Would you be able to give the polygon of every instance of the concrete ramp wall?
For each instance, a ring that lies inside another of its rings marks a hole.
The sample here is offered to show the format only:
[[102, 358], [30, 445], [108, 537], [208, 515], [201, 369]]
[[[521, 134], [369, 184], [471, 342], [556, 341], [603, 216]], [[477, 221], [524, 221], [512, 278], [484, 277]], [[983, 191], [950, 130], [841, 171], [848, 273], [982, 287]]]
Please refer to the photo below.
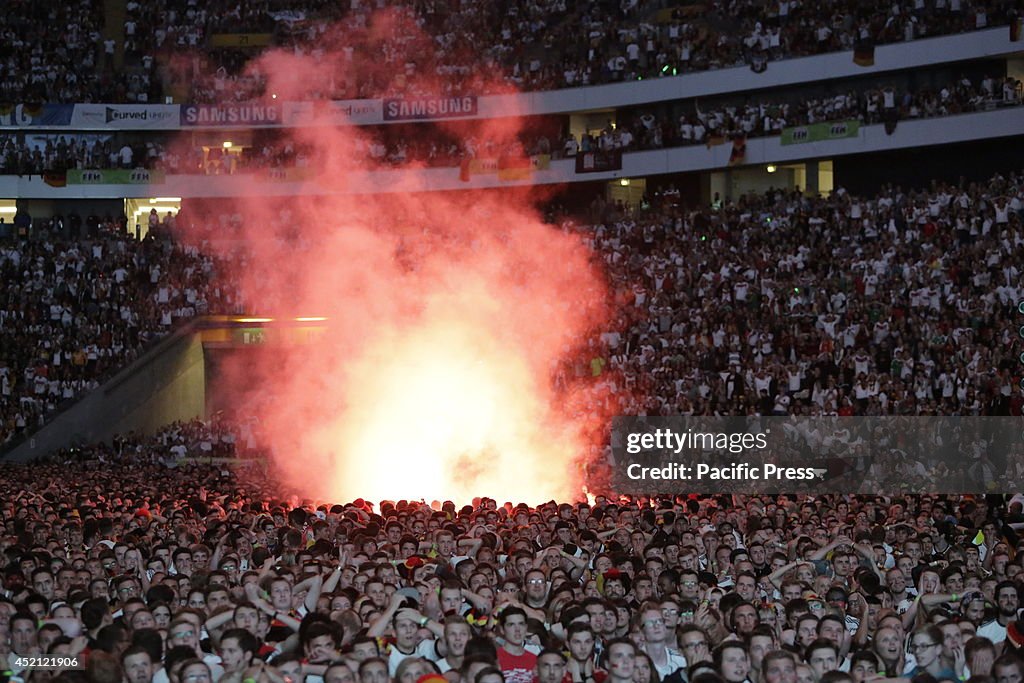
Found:
[[151, 434], [167, 423], [203, 416], [205, 412], [205, 369], [202, 338], [197, 324], [193, 323], [181, 329], [149, 351], [100, 387], [57, 415], [43, 428], [21, 443], [13, 446], [3, 459], [8, 462], [27, 462], [53, 451], [79, 444], [106, 441], [117, 434], [132, 431]]

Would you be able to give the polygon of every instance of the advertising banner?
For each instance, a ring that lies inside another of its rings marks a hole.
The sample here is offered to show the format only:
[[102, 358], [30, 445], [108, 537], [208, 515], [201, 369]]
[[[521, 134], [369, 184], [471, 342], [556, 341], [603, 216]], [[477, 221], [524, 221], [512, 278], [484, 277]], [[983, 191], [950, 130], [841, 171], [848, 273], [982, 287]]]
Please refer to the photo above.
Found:
[[475, 175], [496, 174], [500, 180], [522, 180], [530, 178], [534, 171], [550, 169], [550, 154], [525, 157], [478, 158], [463, 160], [460, 166], [460, 180], [467, 182]]
[[316, 174], [314, 169], [307, 167], [284, 167], [278, 168], [267, 169], [260, 174], [266, 181], [275, 182], [303, 182], [311, 180], [315, 178]]
[[76, 104], [71, 120], [71, 125], [83, 129], [104, 129], [119, 130], [142, 129], [176, 129], [180, 127], [180, 105], [140, 105]]
[[74, 105], [68, 104], [17, 104], [5, 103], [0, 105], [0, 127], [36, 127], [67, 126], [71, 124]]
[[165, 174], [161, 171], [142, 169], [74, 170], [67, 171], [67, 185], [105, 185], [128, 184], [162, 184], [165, 180]]
[[781, 135], [781, 145], [799, 144], [822, 141], [857, 137], [859, 133], [859, 120], [852, 120], [825, 122], [802, 126], [784, 128]]
[[378, 99], [369, 99], [365, 100], [347, 100], [300, 102], [291, 102], [282, 104], [283, 126], [330, 125], [334, 126], [379, 124], [383, 122], [382, 101]]
[[182, 127], [207, 127], [211, 128], [237, 126], [241, 127], [252, 126], [261, 126], [272, 127], [281, 126], [283, 122], [282, 109], [279, 104], [245, 103], [235, 104], [181, 105], [180, 115]]
[[456, 96], [452, 97], [405, 98], [389, 98], [384, 100], [383, 107], [383, 121], [424, 120], [456, 118], [477, 116], [478, 110], [477, 96]]
[[612, 150], [610, 151], [596, 151], [592, 152], [578, 153], [575, 158], [575, 170], [576, 174], [613, 171], [622, 169], [622, 154], [621, 150]]

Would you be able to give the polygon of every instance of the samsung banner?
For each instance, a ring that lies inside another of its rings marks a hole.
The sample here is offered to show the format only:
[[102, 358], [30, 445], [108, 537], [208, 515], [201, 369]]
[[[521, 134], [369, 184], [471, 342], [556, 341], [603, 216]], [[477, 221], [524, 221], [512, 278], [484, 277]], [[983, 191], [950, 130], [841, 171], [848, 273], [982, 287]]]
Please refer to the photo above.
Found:
[[477, 116], [479, 103], [475, 96], [458, 97], [373, 99], [274, 103], [245, 103], [189, 105], [141, 104], [88, 104], [0, 105], [0, 127], [72, 127], [77, 130], [174, 130], [184, 128], [334, 126], [354, 125], [359, 126], [411, 120], [432, 120]]
[[397, 98], [384, 99], [384, 121], [422, 120], [456, 118], [477, 116], [478, 111], [477, 96], [456, 96], [454, 97]]
[[235, 104], [181, 105], [181, 127], [204, 127], [249, 126], [278, 127], [283, 124], [281, 105], [276, 104], [246, 103]]
[[104, 129], [117, 130], [140, 129], [177, 129], [180, 125], [180, 105], [142, 105], [76, 104], [70, 124], [80, 129]]
[[74, 105], [68, 104], [0, 104], [0, 127], [63, 127], [71, 124]]
[[375, 99], [269, 103], [193, 104], [180, 105], [160, 104], [87, 104], [0, 105], [0, 127], [72, 127], [77, 130], [173, 130], [186, 128], [328, 126], [369, 125], [415, 120], [419, 121], [474, 117], [479, 113], [477, 96], [457, 96], [453, 97]]

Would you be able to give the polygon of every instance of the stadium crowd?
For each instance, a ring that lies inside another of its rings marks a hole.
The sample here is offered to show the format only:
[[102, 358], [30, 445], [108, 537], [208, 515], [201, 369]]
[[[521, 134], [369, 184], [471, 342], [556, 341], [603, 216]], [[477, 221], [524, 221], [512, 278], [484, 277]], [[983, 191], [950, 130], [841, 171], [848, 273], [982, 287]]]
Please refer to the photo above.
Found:
[[[1023, 683], [1024, 625], [1019, 620], [1024, 577], [1024, 495], [883, 495], [614, 497], [604, 489], [582, 501], [530, 505], [480, 498], [466, 506], [418, 501], [312, 501], [285, 490], [260, 456], [258, 424], [217, 421], [172, 424], [152, 437], [131, 435], [50, 455], [28, 468], [0, 462], [0, 683], [887, 683]], [[560, 386], [585, 378], [589, 391], [572, 394], [569, 411], [650, 415], [1022, 415], [1024, 401], [1015, 349], [1017, 302], [1024, 297], [1024, 174], [916, 189], [888, 186], [871, 198], [838, 189], [826, 198], [779, 190], [688, 208], [669, 185], [633, 208], [596, 199], [585, 221], [557, 213], [558, 226], [585, 241], [603, 262], [617, 304], [615, 321], [554, 373]], [[0, 16], [0, 102], [153, 102], [168, 90], [185, 89], [196, 103], [264, 97], [265, 77], [240, 50], [211, 47], [218, 32], [268, 33], [296, 54], [340, 53], [339, 78], [318, 83], [308, 96], [343, 98], [419, 94], [415, 84], [438, 78], [467, 92], [484, 93], [501, 81], [534, 90], [621, 81], [776, 60], [1003, 25], [1018, 11], [1011, 0], [898, 0], [889, 3], [711, 0], [697, 13], [643, 0], [420, 3], [390, 7], [391, 22], [372, 25], [379, 2], [128, 0], [122, 39], [108, 37], [100, 0], [63, 3], [9, 0]], [[92, 389], [182, 322], [204, 313], [243, 311], [224, 262], [169, 238], [188, 212], [164, 223], [153, 212], [146, 239], [131, 236], [123, 219], [66, 215], [13, 237], [0, 217], [0, 444], [28, 435], [64, 404]], [[647, 149], [779, 133], [784, 126], [851, 118], [874, 124], [1020, 104], [1019, 82], [989, 79], [908, 93], [887, 89], [793, 102], [713, 106], [683, 115], [643, 111], [583, 141], [531, 130], [511, 148], [476, 139], [423, 143], [385, 137], [364, 142], [366, 157], [397, 165], [411, 161], [439, 165], [512, 152], [570, 156], [594, 148]], [[305, 166], [317, 150], [269, 143], [240, 158], [90, 135], [0, 136], [0, 172], [30, 174], [81, 168], [258, 169]], [[223, 216], [209, 234], [229, 240], [235, 216]], [[76, 661], [51, 670], [34, 665], [44, 654]], [[420, 45], [420, 27], [439, 37]]]
[[[100, 445], [59, 453], [30, 468], [0, 464], [0, 548], [4, 556], [0, 602], [0, 651], [6, 681], [24, 682], [407, 683], [856, 683], [891, 680], [1009, 683], [1023, 674], [1020, 595], [1024, 554], [1017, 530], [1024, 521], [1022, 496], [742, 496], [617, 499], [597, 494], [587, 503], [547, 503], [534, 508], [482, 498], [467, 506], [409, 501], [340, 504], [298, 499], [256, 469], [229, 470], [235, 440], [221, 425], [177, 424], [149, 439], [128, 436]], [[25, 664], [44, 654], [74, 660], [74, 665], [48, 671]]]
[[98, 386], [100, 381], [133, 360], [147, 345], [168, 333], [175, 324], [210, 311], [234, 311], [238, 305], [233, 290], [210, 283], [216, 276], [217, 261], [197, 251], [149, 236], [141, 242], [126, 233], [123, 222], [109, 217], [57, 216], [31, 240], [12, 240], [0, 247], [0, 279], [4, 284], [0, 310], [0, 444], [33, 431], [61, 406]]
[[[337, 75], [309, 85], [308, 97], [343, 99], [417, 94], [415, 83], [440, 78], [453, 88], [478, 94], [510, 85], [529, 91], [654, 77], [850, 49], [859, 41], [887, 43], [1006, 25], [1018, 12], [1011, 0], [902, 0], [896, 3], [868, 4], [847, 0], [813, 3], [785, 0], [769, 2], [713, 2], [692, 8], [670, 8], [663, 3], [636, 0], [575, 6], [556, 0], [511, 3], [465, 2], [456, 11], [432, 1], [399, 6], [365, 2], [339, 3], [320, 0], [196, 4], [179, 0], [127, 1], [123, 27], [107, 27], [103, 3], [98, 0], [45, 4], [16, 0], [0, 18], [0, 102], [157, 102], [166, 93], [182, 93], [193, 102], [247, 100], [266, 95], [264, 66], [251, 62], [252, 47], [218, 47], [213, 35], [270, 36], [272, 44], [288, 52], [323, 59], [327, 53], [337, 56]], [[372, 16], [387, 6], [389, 19]]]
[[[1021, 83], [1012, 77], [971, 79], [962, 76], [938, 87], [901, 90], [889, 87], [868, 89], [790, 101], [775, 98], [738, 105], [687, 103], [676, 120], [665, 108], [651, 110], [640, 108], [618, 115], [616, 123], [609, 122], [603, 129], [577, 136], [558, 130], [558, 121], [550, 117], [533, 119], [511, 141], [482, 136], [471, 121], [460, 135], [460, 126], [449, 124], [430, 135], [403, 126], [386, 126], [375, 128], [371, 134], [354, 139], [353, 159], [365, 158], [374, 164], [401, 166], [409, 163], [448, 168], [473, 159], [496, 159], [503, 156], [548, 155], [555, 159], [575, 156], [579, 152], [616, 149], [631, 151], [693, 145], [734, 138], [779, 135], [784, 128], [823, 122], [855, 120], [864, 125], [939, 117], [1021, 105]], [[316, 143], [303, 144], [287, 139], [258, 143], [241, 155], [229, 156], [214, 148], [207, 157], [198, 152], [183, 160], [175, 159], [175, 172], [202, 171], [213, 175], [274, 168], [318, 168]]]
[[173, 154], [166, 151], [161, 143], [151, 140], [141, 143], [131, 144], [127, 142], [117, 143], [110, 134], [40, 133], [23, 135], [13, 134], [0, 135], [0, 174], [39, 175], [46, 173], [62, 173], [73, 169], [94, 170], [115, 169], [158, 168], [168, 160], [173, 160]]
[[[338, 75], [326, 82], [309, 83], [307, 97], [344, 99], [432, 94], [416, 84], [441, 80], [440, 87], [450, 92], [482, 94], [511, 85], [522, 90], [540, 90], [633, 80], [755, 63], [853, 49], [858, 42], [889, 43], [1004, 25], [1017, 15], [1012, 3], [1002, 1], [918, 0], [882, 5], [866, 5], [845, 0], [810, 5], [794, 0], [775, 2], [716, 2], [676, 9], [664, 3], [635, 0], [575, 7], [561, 0], [545, 0], [499, 7], [491, 3], [462, 3], [457, 13], [431, 3], [414, 6], [393, 6], [389, 21], [375, 22], [373, 4], [358, 2], [340, 18], [335, 14], [280, 12], [276, 36], [288, 53], [338, 60]], [[194, 101], [249, 100], [266, 94], [264, 66], [248, 62], [236, 51], [213, 52], [201, 69], [194, 66], [188, 74]], [[421, 29], [426, 29], [433, 40], [422, 37]]]
[[108, 64], [103, 63], [102, 16], [102, 3], [92, 0], [75, 0], [59, 3], [43, 3], [15, 0], [5, 4], [0, 19], [0, 103], [84, 102], [100, 100], [117, 101]]
[[[671, 187], [631, 209], [597, 200], [588, 221], [557, 217], [563, 229], [577, 233], [603, 258], [619, 316], [592, 341], [584, 354], [568, 360], [555, 371], [560, 386], [590, 376], [589, 391], [576, 394], [571, 410], [589, 413], [610, 401], [617, 415], [1020, 415], [1023, 402], [1013, 350], [1015, 305], [1023, 297], [1024, 176], [1009, 173], [983, 183], [935, 184], [924, 191], [887, 187], [875, 197], [856, 197], [840, 188], [824, 199], [779, 190], [700, 208], [684, 208]], [[73, 216], [55, 219], [43, 234], [56, 238], [12, 241], [0, 253], [6, 297], [1, 311], [3, 440], [32, 431], [57, 405], [85, 391], [179, 321], [204, 312], [238, 313], [244, 307], [226, 274], [231, 266], [187, 246], [151, 236], [140, 242], [123, 233], [123, 222]], [[239, 216], [225, 215], [208, 226], [210, 236], [230, 240]], [[149, 226], [155, 235], [161, 220], [154, 213]]]
[[[865, 125], [955, 115], [1021, 105], [1021, 83], [1013, 77], [984, 77], [973, 80], [964, 75], [940, 86], [910, 90], [883, 87], [790, 101], [775, 99], [738, 105], [688, 103], [676, 121], [665, 109], [649, 110], [642, 108], [620, 115], [615, 125], [577, 137], [558, 130], [558, 119], [548, 117], [532, 119], [512, 142], [480, 135], [471, 121], [463, 128], [451, 124], [427, 137], [416, 126], [384, 126], [371, 129], [368, 135], [354, 138], [354, 158], [387, 165], [424, 164], [431, 167], [452, 167], [471, 159], [546, 154], [558, 159], [597, 149], [631, 151], [709, 143], [714, 140], [778, 135], [787, 127], [831, 121], [855, 120]], [[0, 172], [22, 175], [58, 173], [71, 169], [147, 168], [177, 173], [233, 174], [271, 169], [316, 168], [317, 147], [268, 133], [236, 153], [214, 146], [209, 148], [168, 145], [149, 139], [144, 142], [116, 142], [111, 135], [59, 134], [0, 135]]]
[[986, 183], [935, 184], [924, 191], [887, 186], [875, 197], [857, 197], [838, 187], [827, 199], [778, 190], [694, 210], [684, 209], [671, 187], [634, 212], [598, 201], [593, 208], [593, 224], [583, 227], [565, 219], [563, 229], [580, 231], [603, 257], [620, 305], [620, 318], [592, 344], [592, 356], [562, 368], [565, 378], [590, 374], [597, 378], [592, 401], [614, 400], [614, 415], [1021, 415], [1023, 392], [1015, 385], [1020, 363], [1014, 352], [1016, 303], [1023, 297], [1024, 175], [995, 175]]

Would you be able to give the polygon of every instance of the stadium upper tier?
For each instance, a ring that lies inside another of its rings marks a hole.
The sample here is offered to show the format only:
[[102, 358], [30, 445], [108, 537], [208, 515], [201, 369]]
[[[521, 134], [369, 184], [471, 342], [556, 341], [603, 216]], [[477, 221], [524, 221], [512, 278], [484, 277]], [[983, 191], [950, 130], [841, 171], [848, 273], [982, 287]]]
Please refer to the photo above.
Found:
[[893, 3], [850, 0], [710, 3], [673, 7], [645, 1], [570, 6], [562, 0], [521, 3], [466, 2], [456, 12], [432, 3], [388, 7], [385, 21], [377, 3], [296, 2], [215, 2], [198, 5], [177, 0], [127, 1], [123, 25], [117, 25], [100, 0], [82, 0], [77, 3], [11, 2], [0, 19], [5, 45], [0, 51], [0, 102], [64, 102], [157, 103], [167, 96], [196, 103], [246, 101], [265, 96], [266, 67], [252, 62], [261, 50], [279, 48], [289, 54], [329, 60], [335, 67], [330, 78], [308, 80], [306, 99], [348, 99], [419, 95], [417, 83], [439, 82], [447, 94], [484, 94], [500, 89], [535, 91], [619, 82], [745, 66], [772, 71], [777, 61], [853, 50], [855, 46], [884, 45], [1005, 26], [1016, 18], [1013, 0], [906, 0]]
[[[559, 216], [563, 229], [578, 233], [601, 257], [610, 287], [622, 303], [621, 313], [581, 358], [568, 358], [558, 372], [578, 377], [599, 357], [602, 370], [590, 390], [574, 396], [582, 415], [596, 402], [613, 401], [619, 414], [646, 414], [975, 415], [1020, 415], [1024, 392], [1018, 390], [1015, 308], [1024, 294], [1024, 179], [1013, 174], [957, 186], [936, 182], [926, 192], [886, 186], [874, 197], [860, 197], [839, 189], [824, 199], [778, 190], [687, 211], [672, 188], [652, 196], [650, 209], [629, 211], [598, 198], [587, 225]], [[135, 356], [145, 343], [167, 333], [175, 322], [206, 312], [237, 313], [242, 305], [230, 278], [231, 264], [213, 260], [194, 249], [151, 237], [140, 243], [125, 237], [120, 221], [111, 218], [86, 229], [88, 238], [81, 238], [81, 220], [68, 215], [50, 227], [49, 239], [12, 244], [0, 252], [0, 269], [6, 298], [0, 308], [0, 395], [1, 441], [29, 433], [53, 410]], [[230, 240], [242, 214], [210, 217], [201, 223], [186, 208], [173, 220], [213, 239]], [[76, 235], [72, 242], [57, 240], [54, 233]]]
[[[354, 170], [367, 166], [455, 168], [469, 163], [466, 172], [487, 167], [483, 160], [525, 156], [564, 159], [598, 150], [624, 152], [723, 143], [738, 138], [783, 137], [783, 144], [797, 142], [796, 130], [822, 125], [847, 126], [851, 135], [860, 126], [887, 122], [892, 132], [900, 122], [1017, 107], [1021, 105], [1021, 84], [1014, 77], [949, 75], [917, 88], [851, 84], [849, 91], [810, 96], [778, 93], [758, 95], [743, 104], [714, 100], [677, 102], [668, 107], [625, 108], [610, 114], [599, 130], [565, 134], [565, 117], [532, 117], [523, 121], [521, 129], [509, 132], [480, 129], [479, 121], [453, 122], [425, 134], [421, 124], [369, 127], [356, 140], [350, 164]], [[175, 145], [170, 134], [149, 133], [144, 141], [125, 135], [49, 131], [35, 134], [0, 133], [0, 174], [32, 175], [64, 173], [69, 170], [147, 169], [170, 174], [230, 175], [248, 173], [275, 173], [283, 177], [311, 176], [323, 163], [323, 141], [295, 140], [287, 131], [265, 130], [226, 150], [219, 146]]]
[[[794, 127], [786, 130], [809, 133], [800, 143], [785, 135], [739, 138], [719, 144], [694, 144], [622, 151], [579, 153], [573, 158], [550, 159], [545, 155], [506, 158], [494, 157], [464, 161], [460, 165], [413, 169], [386, 165], [351, 172], [344, 183], [325, 182], [317, 166], [272, 166], [232, 174], [210, 175], [194, 172], [168, 173], [148, 169], [73, 170], [57, 175], [0, 175], [0, 196], [43, 199], [180, 197], [203, 198], [269, 195], [285, 197], [321, 195], [462, 190], [614, 180], [699, 171], [722, 171], [734, 167], [830, 160], [864, 154], [919, 149], [931, 146], [1024, 136], [1024, 120], [1017, 105], [988, 111], [901, 121], [890, 134], [885, 123], [855, 127], [842, 122], [822, 128]], [[825, 136], [811, 137], [812, 130]]]

